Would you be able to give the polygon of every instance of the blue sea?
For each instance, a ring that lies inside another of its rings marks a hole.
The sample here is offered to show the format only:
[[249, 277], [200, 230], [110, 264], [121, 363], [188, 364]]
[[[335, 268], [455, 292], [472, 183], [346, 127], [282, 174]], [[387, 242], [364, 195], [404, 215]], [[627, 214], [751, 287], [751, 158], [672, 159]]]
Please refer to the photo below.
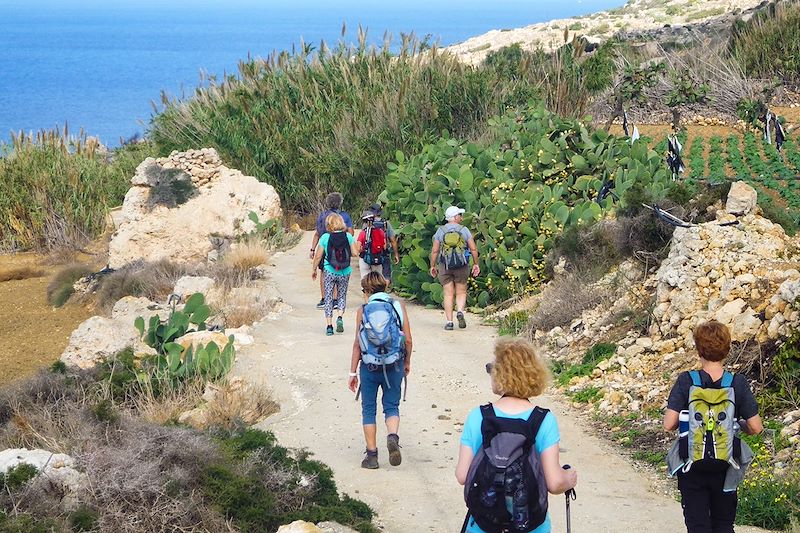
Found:
[[542, 21], [585, 14], [623, 5], [625, 0], [405, 0], [324, 2], [320, 0], [273, 1], [233, 0], [222, 2], [195, 0], [77, 0], [0, 0], [0, 141], [8, 139], [11, 131], [31, 131], [68, 125], [72, 133], [81, 128], [112, 146], [129, 137], [145, 133], [153, 110], [151, 102], [159, 101], [162, 89], [174, 97], [190, 96], [200, 82], [200, 71], [220, 76], [236, 72], [238, 61], [248, 56], [265, 57], [275, 50], [289, 49], [302, 40], [318, 45], [321, 39], [334, 44], [341, 38], [342, 24], [347, 26], [346, 40], [355, 41], [358, 24], [368, 29], [370, 41], [381, 44], [386, 30], [399, 41], [400, 32], [430, 35], [442, 45], [454, 44], [493, 29], [515, 28]]

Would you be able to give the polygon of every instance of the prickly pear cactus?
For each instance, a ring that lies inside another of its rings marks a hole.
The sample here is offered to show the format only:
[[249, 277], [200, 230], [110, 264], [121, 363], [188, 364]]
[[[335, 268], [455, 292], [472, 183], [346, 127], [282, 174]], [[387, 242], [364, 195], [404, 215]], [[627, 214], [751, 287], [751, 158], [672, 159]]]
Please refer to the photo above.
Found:
[[395, 288], [425, 303], [442, 303], [442, 287], [429, 276], [429, 259], [433, 234], [444, 221], [444, 211], [450, 204], [465, 208], [464, 223], [473, 232], [479, 252], [482, 274], [469, 282], [471, 304], [483, 307], [518, 294], [534, 293], [545, 278], [545, 256], [556, 236], [569, 226], [597, 220], [621, 203], [610, 196], [599, 202], [595, 200], [604, 182], [614, 182], [614, 193], [620, 198], [634, 182], [641, 182], [658, 198], [664, 195], [669, 180], [660, 156], [639, 140], [631, 145], [628, 139], [615, 137], [602, 130], [591, 131], [582, 121], [562, 119], [541, 107], [530, 107], [522, 111], [513, 111], [491, 120], [493, 143], [487, 147], [458, 141], [445, 136], [410, 158], [398, 151], [395, 163], [390, 163], [385, 189], [381, 195], [387, 217], [396, 223], [401, 240], [401, 262], [393, 276]]

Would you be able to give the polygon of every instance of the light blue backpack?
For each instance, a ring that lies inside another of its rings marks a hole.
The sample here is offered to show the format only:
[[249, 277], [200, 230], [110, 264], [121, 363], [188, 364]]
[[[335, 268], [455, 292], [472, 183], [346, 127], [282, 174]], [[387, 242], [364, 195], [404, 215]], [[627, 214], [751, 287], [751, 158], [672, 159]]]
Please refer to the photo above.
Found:
[[375, 299], [362, 306], [362, 320], [359, 332], [359, 339], [362, 362], [368, 365], [384, 367], [395, 363], [404, 357], [405, 342], [401, 324], [401, 320], [392, 300]]

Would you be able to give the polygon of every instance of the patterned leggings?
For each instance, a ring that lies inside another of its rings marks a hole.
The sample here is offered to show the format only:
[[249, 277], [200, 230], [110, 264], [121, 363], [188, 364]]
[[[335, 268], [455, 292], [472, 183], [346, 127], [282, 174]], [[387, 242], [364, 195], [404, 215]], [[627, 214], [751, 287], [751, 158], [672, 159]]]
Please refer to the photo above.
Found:
[[324, 308], [326, 318], [333, 316], [334, 292], [335, 287], [337, 294], [336, 302], [340, 316], [345, 312], [347, 293], [350, 275], [337, 275], [324, 270], [323, 278], [324, 292]]

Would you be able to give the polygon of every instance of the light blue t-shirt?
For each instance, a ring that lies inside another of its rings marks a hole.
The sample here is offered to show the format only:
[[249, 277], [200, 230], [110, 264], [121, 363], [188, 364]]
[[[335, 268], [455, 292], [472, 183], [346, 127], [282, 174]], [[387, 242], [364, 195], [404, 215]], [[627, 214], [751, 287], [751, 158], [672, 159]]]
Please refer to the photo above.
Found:
[[[348, 266], [347, 268], [337, 271], [330, 264], [327, 257], [327, 249], [331, 233], [326, 233], [321, 236], [318, 242], [318, 247], [321, 247], [323, 251], [324, 263], [324, 268], [326, 271], [335, 275], [348, 276], [352, 273], [352, 267]], [[349, 245], [352, 246], [354, 242], [354, 237], [348, 233], [346, 233]]]
[[[469, 414], [465, 422], [461, 438], [461, 444], [472, 448], [473, 454], [477, 454], [483, 443], [481, 429], [483, 418], [479, 407], [475, 407]], [[549, 411], [543, 420], [535, 439], [535, 448], [539, 454], [551, 447], [559, 444], [560, 436], [555, 416]], [[527, 420], [534, 408], [515, 414], [506, 413], [493, 406], [496, 416], [503, 418], [511, 418]], [[550, 533], [552, 527], [548, 511], [545, 521], [530, 533]], [[470, 518], [466, 531], [470, 533], [486, 533]]]

